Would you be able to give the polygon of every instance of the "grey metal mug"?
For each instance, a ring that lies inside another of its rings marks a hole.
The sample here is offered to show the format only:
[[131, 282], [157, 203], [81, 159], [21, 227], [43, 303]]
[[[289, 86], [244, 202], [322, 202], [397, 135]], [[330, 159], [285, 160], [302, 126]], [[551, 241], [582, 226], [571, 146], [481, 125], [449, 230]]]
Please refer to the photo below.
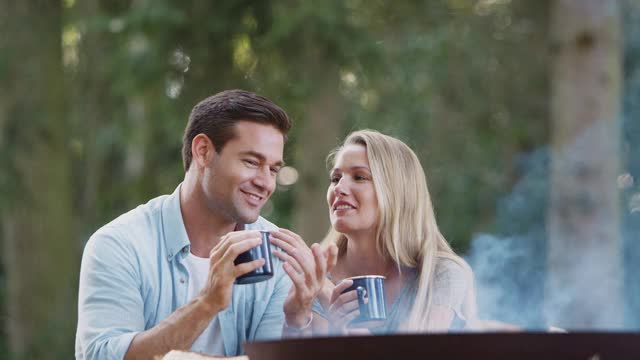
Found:
[[262, 243], [258, 246], [238, 255], [234, 262], [235, 265], [250, 262], [261, 258], [265, 259], [265, 263], [263, 266], [236, 278], [235, 283], [238, 284], [250, 284], [263, 281], [270, 279], [273, 275], [272, 255], [269, 238], [270, 234], [268, 231], [261, 231]]
[[376, 275], [363, 275], [344, 279], [343, 281], [352, 280], [353, 284], [342, 292], [343, 293], [356, 290], [358, 299], [360, 315], [355, 318], [351, 323], [374, 321], [382, 321], [386, 319], [386, 305], [384, 285], [385, 276]]

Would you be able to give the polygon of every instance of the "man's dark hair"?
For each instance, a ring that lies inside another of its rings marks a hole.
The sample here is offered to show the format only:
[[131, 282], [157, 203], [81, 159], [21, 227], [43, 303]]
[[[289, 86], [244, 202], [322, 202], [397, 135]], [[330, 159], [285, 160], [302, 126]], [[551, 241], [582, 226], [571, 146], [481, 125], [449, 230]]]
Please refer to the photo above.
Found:
[[243, 90], [228, 90], [216, 94], [203, 100], [192, 109], [184, 135], [182, 152], [184, 169], [188, 171], [192, 160], [191, 145], [195, 136], [202, 133], [209, 137], [213, 144], [217, 153], [221, 152], [226, 143], [235, 137], [235, 124], [239, 121], [247, 121], [274, 126], [282, 133], [285, 138], [291, 126], [291, 122], [285, 111], [265, 97]]

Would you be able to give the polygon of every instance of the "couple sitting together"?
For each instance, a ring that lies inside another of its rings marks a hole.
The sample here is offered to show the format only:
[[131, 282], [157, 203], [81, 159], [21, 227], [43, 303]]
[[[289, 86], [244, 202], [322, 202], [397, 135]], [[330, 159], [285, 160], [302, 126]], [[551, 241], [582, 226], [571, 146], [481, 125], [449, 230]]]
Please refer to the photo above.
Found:
[[[184, 134], [182, 153], [186, 177], [171, 195], [160, 196], [120, 216], [95, 232], [85, 246], [80, 273], [76, 359], [148, 359], [175, 349], [227, 356], [242, 354], [244, 341], [294, 336], [315, 336], [390, 333], [439, 332], [472, 327], [476, 319], [473, 275], [467, 264], [454, 253], [438, 228], [423, 169], [413, 151], [398, 139], [370, 130], [354, 131], [331, 155], [327, 198], [331, 229], [323, 242], [311, 246], [295, 232], [275, 226], [258, 214], [276, 188], [276, 176], [283, 163], [283, 149], [291, 123], [285, 111], [267, 99], [250, 92], [235, 90], [222, 92], [204, 100], [193, 108]], [[364, 275], [383, 275], [387, 319], [376, 323], [351, 323], [360, 314], [357, 290], [343, 292], [353, 284], [349, 278]], [[238, 255], [262, 244], [261, 231], [269, 231], [273, 252], [273, 275], [269, 280], [248, 284], [237, 284], [235, 279], [265, 265], [264, 258], [240, 264], [235, 261]]]

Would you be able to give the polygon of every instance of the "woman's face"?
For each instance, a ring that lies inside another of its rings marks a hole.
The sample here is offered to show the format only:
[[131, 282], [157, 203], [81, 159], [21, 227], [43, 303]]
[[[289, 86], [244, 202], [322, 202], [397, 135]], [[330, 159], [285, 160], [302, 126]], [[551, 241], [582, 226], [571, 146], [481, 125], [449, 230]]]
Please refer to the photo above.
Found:
[[330, 174], [330, 183], [327, 194], [327, 198], [331, 223], [334, 229], [346, 235], [355, 235], [359, 233], [374, 232], [378, 221], [378, 206], [371, 171], [367, 157], [367, 152], [365, 147], [361, 145], [347, 145], [340, 150], [335, 159], [335, 165]]

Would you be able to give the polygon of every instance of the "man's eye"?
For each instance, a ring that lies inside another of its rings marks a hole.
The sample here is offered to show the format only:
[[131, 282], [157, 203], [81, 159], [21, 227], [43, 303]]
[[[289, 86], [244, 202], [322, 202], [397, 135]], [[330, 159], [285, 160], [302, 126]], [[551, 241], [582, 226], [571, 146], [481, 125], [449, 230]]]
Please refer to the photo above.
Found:
[[280, 170], [280, 168], [270, 168], [271, 174], [273, 175], [277, 175]]
[[246, 159], [248, 160], [244, 160], [245, 164], [246, 164], [253, 167], [258, 166], [258, 162], [254, 160], [250, 160]]

